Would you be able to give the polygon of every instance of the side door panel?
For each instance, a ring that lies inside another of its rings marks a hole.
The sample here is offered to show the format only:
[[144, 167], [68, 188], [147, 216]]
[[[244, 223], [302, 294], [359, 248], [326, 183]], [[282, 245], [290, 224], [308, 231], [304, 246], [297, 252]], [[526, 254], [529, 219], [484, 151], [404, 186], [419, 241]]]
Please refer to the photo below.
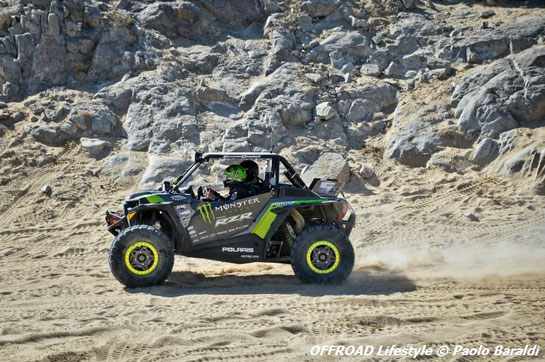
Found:
[[273, 193], [269, 192], [262, 194], [230, 202], [221, 201], [213, 202], [203, 202], [193, 205], [195, 212], [192, 216], [187, 229], [194, 246], [203, 246], [208, 242], [224, 239], [236, 234], [248, 228], [252, 224], [271, 198]]

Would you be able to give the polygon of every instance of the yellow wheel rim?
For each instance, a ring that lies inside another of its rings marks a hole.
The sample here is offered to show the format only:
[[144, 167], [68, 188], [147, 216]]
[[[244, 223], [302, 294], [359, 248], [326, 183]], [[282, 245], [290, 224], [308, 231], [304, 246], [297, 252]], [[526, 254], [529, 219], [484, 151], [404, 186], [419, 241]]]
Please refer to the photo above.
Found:
[[309, 247], [306, 257], [307, 263], [311, 270], [319, 274], [329, 274], [336, 270], [340, 262], [340, 254], [337, 247], [332, 243], [328, 241], [317, 241]]
[[140, 241], [129, 246], [125, 252], [125, 265], [131, 272], [137, 275], [147, 275], [153, 272], [157, 267], [159, 260], [159, 254], [155, 246], [148, 242]]

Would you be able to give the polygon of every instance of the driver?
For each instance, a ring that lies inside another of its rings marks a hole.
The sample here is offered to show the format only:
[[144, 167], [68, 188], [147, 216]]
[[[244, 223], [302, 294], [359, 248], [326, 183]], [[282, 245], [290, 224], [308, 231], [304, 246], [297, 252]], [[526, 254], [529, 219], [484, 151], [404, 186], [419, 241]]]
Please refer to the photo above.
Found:
[[229, 195], [226, 197], [220, 195], [217, 191], [207, 188], [204, 193], [204, 199], [207, 201], [223, 200], [224, 201], [233, 201], [251, 196], [256, 194], [255, 189], [247, 183], [247, 174], [245, 169], [240, 165], [230, 165], [224, 172], [226, 179], [224, 182], [224, 186], [229, 188]]

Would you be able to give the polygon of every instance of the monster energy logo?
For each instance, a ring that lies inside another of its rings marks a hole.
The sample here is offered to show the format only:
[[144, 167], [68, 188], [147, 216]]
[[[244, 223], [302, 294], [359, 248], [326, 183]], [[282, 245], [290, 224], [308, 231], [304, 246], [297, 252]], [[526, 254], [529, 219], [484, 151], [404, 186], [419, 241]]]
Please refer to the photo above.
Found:
[[215, 215], [210, 204], [209, 203], [205, 203], [196, 208], [197, 211], [199, 211], [202, 217], [204, 222], [210, 224], [212, 223], [211, 218], [215, 219]]

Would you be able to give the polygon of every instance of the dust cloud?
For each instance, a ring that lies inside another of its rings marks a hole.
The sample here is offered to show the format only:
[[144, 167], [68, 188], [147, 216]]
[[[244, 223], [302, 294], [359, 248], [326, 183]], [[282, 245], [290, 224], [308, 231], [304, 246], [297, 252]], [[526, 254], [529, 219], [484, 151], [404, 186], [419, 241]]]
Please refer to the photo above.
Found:
[[377, 268], [384, 270], [402, 273], [408, 277], [419, 279], [450, 278], [482, 278], [498, 276], [505, 277], [526, 274], [541, 274], [545, 276], [545, 243], [542, 239], [541, 245], [522, 245], [504, 241], [491, 245], [455, 245], [440, 247], [427, 245], [415, 246], [397, 246], [389, 245], [366, 251], [364, 256], [356, 260], [356, 269]]

